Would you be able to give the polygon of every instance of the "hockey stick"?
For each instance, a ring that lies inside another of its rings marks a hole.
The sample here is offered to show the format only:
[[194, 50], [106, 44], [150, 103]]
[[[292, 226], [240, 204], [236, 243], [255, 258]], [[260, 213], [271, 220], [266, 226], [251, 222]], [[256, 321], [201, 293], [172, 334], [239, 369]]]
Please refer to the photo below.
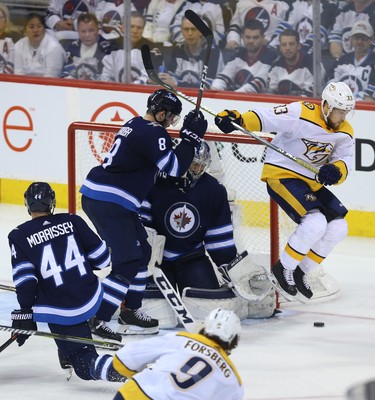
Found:
[[220, 273], [224, 281], [229, 288], [239, 297], [245, 300], [255, 302], [263, 300], [268, 294], [269, 290], [261, 295], [251, 294], [244, 291], [241, 286], [234, 282], [233, 281], [228, 273], [231, 269], [235, 267], [238, 263], [248, 256], [248, 252], [245, 250], [240, 254], [233, 259], [229, 264], [217, 267], [218, 272]]
[[161, 292], [172, 308], [177, 316], [179, 320], [188, 332], [194, 333], [196, 330], [196, 323], [193, 317], [184, 305], [180, 296], [172, 286], [162, 270], [157, 266], [155, 266], [153, 273], [154, 280]]
[[12, 286], [1, 284], [0, 285], [0, 289], [9, 291], [16, 292], [16, 288]]
[[0, 353], [4, 350], [16, 340], [18, 335], [17, 333], [13, 334], [12, 334], [11, 338], [8, 339], [4, 344], [0, 346]]
[[18, 334], [22, 334], [32, 336], [32, 335], [59, 340], [68, 341], [86, 344], [93, 345], [99, 348], [111, 350], [118, 350], [123, 347], [123, 345], [110, 342], [106, 341], [80, 337], [74, 336], [41, 331], [29, 330], [15, 329], [9, 326], [0, 325], [0, 331], [5, 331], [12, 332], [13, 335]]
[[[161, 86], [187, 101], [195, 105], [195, 101], [192, 97], [188, 96], [172, 87], [172, 86], [162, 81], [158, 76], [153, 66], [151, 58], [150, 49], [148, 45], [143, 45], [141, 50], [143, 62], [147, 73], [150, 79]], [[261, 143], [293, 161], [316, 174], [318, 173], [318, 169], [312, 166], [303, 160], [297, 157], [282, 149], [270, 142], [264, 139], [253, 132], [247, 130], [240, 125], [232, 121], [233, 126], [245, 134], [252, 137]], [[205, 106], [201, 105], [201, 109], [205, 111], [209, 114], [215, 117], [217, 113]]]
[[210, 57], [213, 44], [213, 33], [211, 30], [197, 14], [189, 9], [185, 11], [185, 16], [200, 32], [205, 39], [207, 44], [206, 54], [205, 56], [199, 89], [196, 104], [196, 111], [198, 115], [201, 104], [204, 88], [205, 87], [208, 70], [208, 65]]

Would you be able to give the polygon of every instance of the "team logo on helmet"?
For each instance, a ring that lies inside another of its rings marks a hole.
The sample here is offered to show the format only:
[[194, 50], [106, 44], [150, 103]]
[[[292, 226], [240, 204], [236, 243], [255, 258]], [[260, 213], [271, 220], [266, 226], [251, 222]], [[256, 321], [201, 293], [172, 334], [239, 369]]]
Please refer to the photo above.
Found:
[[316, 142], [305, 139], [301, 139], [306, 146], [306, 150], [304, 154], [311, 162], [315, 164], [317, 163], [321, 163], [329, 157], [333, 150], [333, 144], [329, 143]]
[[165, 220], [165, 225], [169, 233], [173, 236], [179, 238], [185, 238], [190, 236], [197, 230], [200, 225], [200, 217], [198, 211], [195, 206], [189, 203], [179, 202], [174, 204], [170, 207], [166, 213]]
[[252, 7], [247, 13], [245, 17], [245, 24], [247, 20], [252, 20], [256, 19], [263, 23], [263, 25], [266, 32], [270, 24], [270, 16], [267, 10], [261, 7]]
[[75, 18], [81, 13], [85, 13], [89, 12], [89, 9], [85, 1], [79, 0], [69, 0], [64, 3], [62, 11], [63, 17], [64, 19]]

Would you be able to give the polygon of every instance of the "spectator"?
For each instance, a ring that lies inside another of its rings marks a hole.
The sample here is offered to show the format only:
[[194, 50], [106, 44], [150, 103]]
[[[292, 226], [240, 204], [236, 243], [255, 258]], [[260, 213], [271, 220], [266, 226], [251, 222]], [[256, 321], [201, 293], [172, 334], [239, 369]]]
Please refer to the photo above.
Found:
[[258, 19], [263, 23], [265, 30], [265, 37], [268, 42], [271, 38], [279, 23], [286, 20], [287, 13], [289, 9], [289, 5], [286, 1], [270, 0], [265, 0], [261, 2], [254, 0], [239, 0], [236, 6], [236, 10], [232, 18], [227, 36], [227, 42], [226, 47], [233, 49], [241, 45], [241, 33], [246, 21], [252, 19]]
[[26, 75], [50, 77], [59, 77], [63, 69], [65, 58], [65, 52], [63, 48], [56, 39], [47, 33], [43, 19], [39, 14], [32, 13], [27, 16], [25, 26], [25, 37], [19, 40], [15, 45], [15, 64], [14, 73]]
[[285, 29], [279, 36], [280, 45], [279, 49], [281, 54], [274, 62], [269, 72], [269, 77], [268, 88], [271, 93], [286, 95], [312, 96], [314, 83], [313, 78], [313, 61], [312, 56], [301, 51], [301, 46], [299, 40], [299, 35], [295, 30]]
[[218, 73], [212, 84], [211, 89], [218, 90], [233, 90], [237, 92], [244, 92], [259, 93], [265, 91], [268, 81], [268, 73], [271, 67], [272, 62], [277, 56], [276, 51], [267, 46], [264, 37], [264, 25], [258, 20], [249, 20], [245, 22], [241, 38], [244, 46], [235, 50], [236, 55], [235, 58], [227, 63], [222, 71]]
[[10, 20], [9, 10], [5, 4], [0, 3], [0, 73], [11, 74], [14, 72], [14, 44], [20, 39], [21, 35], [15, 27]]
[[[206, 42], [196, 27], [185, 17], [183, 17], [181, 25], [182, 34], [184, 38], [184, 42], [175, 46], [168, 48], [164, 48], [163, 55], [165, 60], [165, 64], [167, 72], [163, 72], [159, 73], [159, 78], [166, 83], [174, 87], [178, 86], [187, 87], [199, 87], [206, 50]], [[216, 47], [211, 50], [206, 85], [209, 88], [218, 71], [221, 71], [223, 67], [223, 58], [220, 49]]]
[[350, 32], [355, 22], [364, 20], [369, 22], [372, 27], [375, 28], [375, 4], [374, 0], [353, 0], [347, 4], [337, 16], [333, 27], [329, 37], [330, 54], [337, 60], [343, 53], [347, 53], [351, 51], [350, 38]]
[[221, 6], [214, 1], [209, 1], [189, 0], [184, 2], [182, 6], [176, 14], [171, 23], [171, 39], [173, 44], [182, 43], [184, 40], [181, 30], [181, 23], [186, 10], [189, 9], [193, 11], [200, 16], [211, 29], [214, 35], [214, 42], [216, 46], [225, 45], [225, 33], [223, 13]]
[[[124, 7], [123, 0], [101, 0], [97, 6], [95, 12], [100, 25], [100, 33], [105, 39], [110, 40], [115, 40], [123, 38], [124, 28], [123, 22], [124, 16]], [[131, 6], [131, 12], [137, 11], [132, 1]]]
[[58, 41], [63, 40], [74, 40], [78, 39], [77, 24], [77, 19], [80, 14], [89, 12], [94, 13], [97, 6], [102, 0], [50, 0], [50, 3], [47, 9], [45, 19], [47, 28], [51, 29], [55, 34]]
[[63, 71], [62, 77], [67, 78], [94, 80], [99, 79], [103, 68], [102, 60], [105, 55], [109, 54], [113, 49], [112, 45], [107, 41], [102, 38], [99, 34], [99, 24], [95, 14], [87, 13], [83, 13], [78, 17], [77, 24], [78, 22], [77, 29], [79, 35], [79, 39], [73, 42], [67, 49], [67, 57]]
[[373, 65], [371, 72], [367, 89], [365, 91], [363, 100], [368, 101], [375, 101], [375, 68]]
[[170, 27], [172, 21], [177, 11], [178, 11], [185, 1], [183, 0], [151, 0], [147, 9], [145, 16], [146, 23], [143, 35], [146, 38], [158, 42], [164, 43], [164, 45], [171, 45], [172, 43]]
[[363, 99], [364, 93], [369, 83], [371, 72], [375, 64], [375, 54], [372, 50], [372, 43], [374, 35], [373, 27], [366, 21], [357, 21], [352, 28], [350, 38], [351, 46], [354, 50], [352, 52], [342, 55], [334, 67], [333, 76], [334, 81], [338, 81], [345, 82], [351, 89], [357, 99]]

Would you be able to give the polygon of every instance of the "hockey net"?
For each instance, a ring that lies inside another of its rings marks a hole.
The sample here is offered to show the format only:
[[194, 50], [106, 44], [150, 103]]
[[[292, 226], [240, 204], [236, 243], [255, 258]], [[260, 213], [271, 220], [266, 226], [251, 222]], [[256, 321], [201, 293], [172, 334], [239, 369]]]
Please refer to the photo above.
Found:
[[[232, 211], [234, 228], [234, 234], [238, 252], [248, 251], [251, 262], [256, 265], [260, 265], [268, 269], [278, 260], [280, 249], [284, 247], [290, 234], [296, 226], [269, 197], [264, 183], [260, 179], [266, 148], [253, 138], [238, 131], [225, 135], [220, 132], [216, 126], [209, 125], [205, 138], [211, 147], [212, 163], [208, 172], [217, 178], [227, 189]], [[68, 196], [69, 212], [78, 214], [85, 217], [81, 209], [81, 200], [79, 189], [83, 181], [92, 167], [101, 163], [111, 146], [120, 125], [106, 124], [75, 122], [69, 126], [68, 135]], [[309, 281], [314, 294], [313, 299], [320, 301], [337, 297], [341, 290], [335, 280], [321, 267], [309, 275]], [[168, 131], [173, 139], [178, 140], [178, 127]], [[262, 135], [263, 139], [270, 141], [273, 135]]]

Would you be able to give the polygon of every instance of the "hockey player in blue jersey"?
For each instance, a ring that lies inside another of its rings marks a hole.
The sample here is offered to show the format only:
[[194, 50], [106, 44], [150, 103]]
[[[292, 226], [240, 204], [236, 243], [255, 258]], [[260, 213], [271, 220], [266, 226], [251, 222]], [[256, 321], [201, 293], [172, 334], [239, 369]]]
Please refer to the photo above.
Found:
[[146, 283], [147, 267], [151, 253], [151, 248], [147, 241], [147, 234], [139, 218], [138, 213], [142, 202], [154, 184], [157, 175], [160, 171], [174, 177], [182, 176], [187, 170], [194, 156], [194, 149], [199, 146], [207, 128], [207, 123], [202, 114], [192, 111], [186, 116], [180, 133], [181, 143], [173, 150], [172, 141], [166, 129], [178, 121], [182, 108], [180, 100], [171, 92], [161, 89], [148, 96], [147, 111], [144, 117], [135, 117], [128, 121], [119, 131], [102, 165], [94, 167], [89, 173], [81, 188], [83, 209], [95, 226], [98, 232], [111, 248], [112, 267], [111, 272], [102, 282], [104, 289], [103, 301], [92, 322], [92, 332], [99, 336], [121, 341], [121, 335], [109, 330], [107, 323], [120, 305], [125, 300], [125, 308], [121, 311], [118, 321], [126, 333], [158, 333], [158, 321], [149, 317], [141, 308], [142, 299]]
[[147, 225], [155, 229], [158, 233], [166, 237], [163, 259], [161, 267], [171, 283], [178, 288], [181, 294], [185, 287], [191, 287], [209, 289], [216, 289], [220, 286], [211, 262], [206, 254], [206, 250], [215, 264], [219, 266], [227, 264], [236, 257], [237, 251], [234, 241], [230, 210], [226, 188], [212, 176], [205, 172], [211, 162], [210, 148], [206, 142], [202, 142], [201, 146], [196, 149], [194, 158], [187, 172], [186, 177], [176, 178], [165, 176], [161, 176], [147, 198], [142, 204], [141, 215]]
[[[14, 310], [11, 314], [13, 329], [37, 330], [37, 322], [48, 323], [51, 333], [91, 338], [91, 332], [87, 321], [94, 315], [102, 300], [103, 290], [100, 281], [93, 271], [107, 267], [110, 262], [110, 255], [106, 244], [92, 231], [81, 217], [65, 213], [52, 215], [56, 204], [55, 193], [47, 182], [33, 182], [24, 194], [25, 204], [32, 219], [20, 225], [9, 233], [8, 237], [10, 245], [14, 284], [20, 309]], [[124, 381], [122, 377], [112, 368], [112, 356], [105, 354], [99, 356], [93, 345], [55, 340], [62, 368], [71, 366], [80, 378], [86, 380]], [[28, 335], [18, 334], [16, 339], [20, 347], [28, 340]]]

